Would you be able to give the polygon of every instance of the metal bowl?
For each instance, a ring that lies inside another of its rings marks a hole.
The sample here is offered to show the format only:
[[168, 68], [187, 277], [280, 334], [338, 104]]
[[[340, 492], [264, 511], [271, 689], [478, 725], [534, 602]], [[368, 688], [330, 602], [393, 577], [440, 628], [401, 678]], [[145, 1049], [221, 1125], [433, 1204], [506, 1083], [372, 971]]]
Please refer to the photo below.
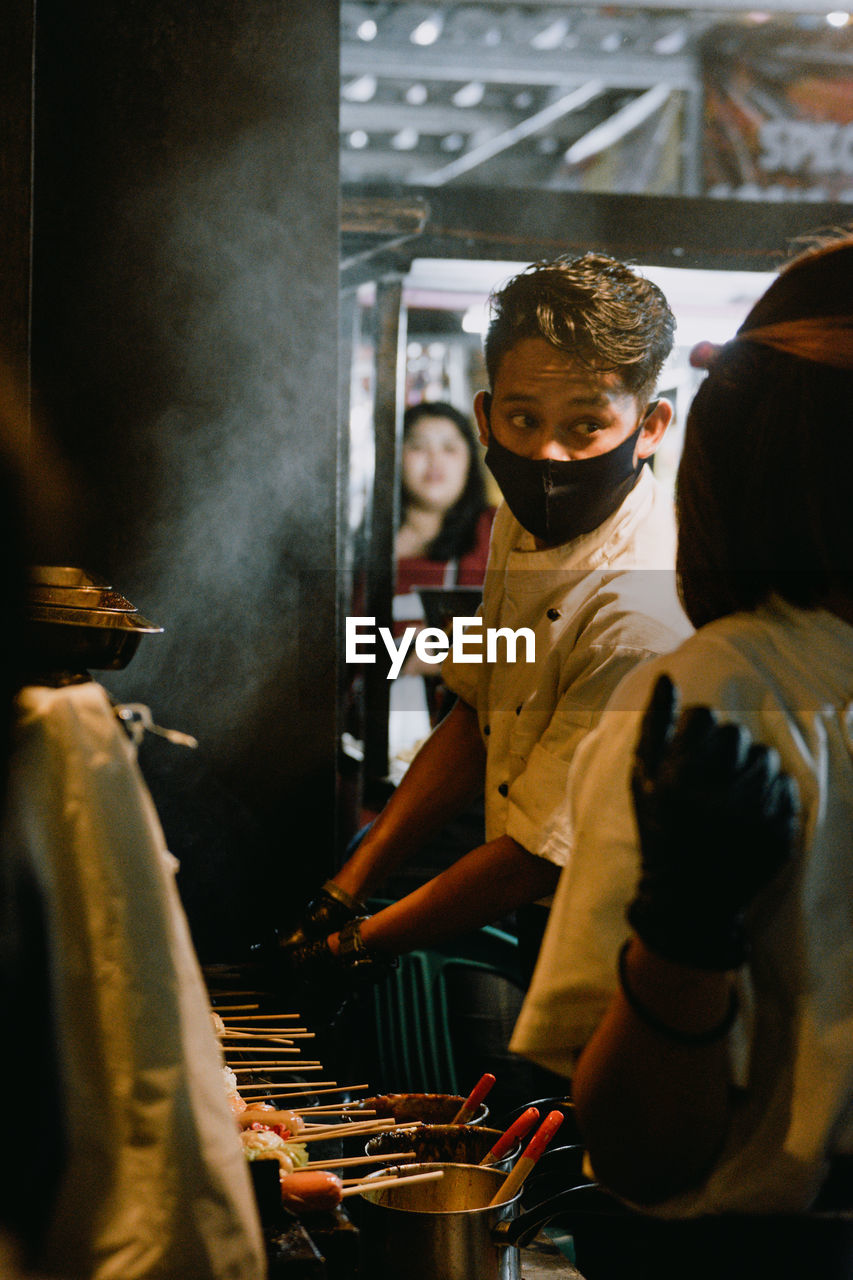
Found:
[[143, 635], [161, 633], [163, 628], [145, 619], [125, 597], [87, 571], [67, 566], [34, 566], [28, 572], [29, 579], [23, 606], [22, 633], [25, 662], [31, 672], [61, 671], [82, 672], [90, 669], [113, 670], [124, 668], [135, 653]]
[[[461, 1095], [433, 1093], [390, 1093], [362, 1099], [350, 1109], [354, 1116], [360, 1109], [375, 1112], [376, 1118], [392, 1118], [401, 1123], [420, 1121], [426, 1124], [450, 1125], [466, 1098]], [[481, 1103], [469, 1124], [481, 1125], [490, 1113], [485, 1103]]]

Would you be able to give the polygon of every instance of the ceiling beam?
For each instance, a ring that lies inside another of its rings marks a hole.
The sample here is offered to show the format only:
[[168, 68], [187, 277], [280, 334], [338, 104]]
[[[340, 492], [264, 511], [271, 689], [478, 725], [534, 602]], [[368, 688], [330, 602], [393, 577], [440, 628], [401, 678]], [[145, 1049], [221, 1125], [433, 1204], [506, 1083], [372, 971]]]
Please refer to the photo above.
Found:
[[423, 135], [444, 135], [458, 132], [467, 136], [485, 129], [502, 131], [511, 127], [521, 114], [498, 110], [484, 110], [473, 108], [458, 108], [451, 105], [425, 103], [422, 107], [407, 104], [373, 101], [369, 103], [341, 103], [340, 119], [342, 132], [347, 133], [359, 128], [370, 134], [395, 132], [406, 127], [414, 128]]
[[504, 132], [471, 149], [446, 165], [424, 176], [421, 183], [428, 187], [441, 186], [499, 154], [520, 141], [537, 133], [551, 124], [579, 109], [605, 92], [605, 87], [600, 81], [590, 80]]
[[647, 91], [575, 141], [566, 152], [565, 159], [570, 165], [579, 164], [597, 155], [616, 144], [665, 106], [671, 95], [668, 87], [659, 85]]
[[577, 87], [593, 79], [602, 81], [605, 87], [646, 89], [664, 83], [671, 89], [689, 89], [695, 86], [698, 74], [696, 60], [691, 56], [634, 55], [567, 52], [472, 49], [468, 47], [414, 49], [401, 45], [388, 49], [346, 41], [341, 50], [341, 79], [368, 74], [381, 78], [411, 82], [414, 75], [420, 81], [448, 81], [466, 83], [472, 79], [472, 61], [476, 59], [476, 78], [487, 83], [507, 85], [545, 85], [563, 88]]
[[[754, 11], [754, 7], [744, 4], [742, 0], [633, 0], [630, 4], [613, 6], [610, 11], [616, 19], [637, 10], [662, 10], [678, 12], [696, 12], [712, 16], [717, 13], [724, 15], [738, 14], [743, 15]], [[561, 10], [594, 10], [598, 7], [588, 0], [502, 0], [489, 0], [487, 7], [494, 10], [532, 8], [536, 9], [553, 8]], [[823, 14], [827, 11], [826, 0], [767, 0], [759, 6], [761, 11], [773, 14]], [[458, 0], [431, 0], [434, 8], [454, 8], [458, 6]], [[422, 0], [390, 0], [393, 8], [401, 8], [412, 2], [422, 3]]]

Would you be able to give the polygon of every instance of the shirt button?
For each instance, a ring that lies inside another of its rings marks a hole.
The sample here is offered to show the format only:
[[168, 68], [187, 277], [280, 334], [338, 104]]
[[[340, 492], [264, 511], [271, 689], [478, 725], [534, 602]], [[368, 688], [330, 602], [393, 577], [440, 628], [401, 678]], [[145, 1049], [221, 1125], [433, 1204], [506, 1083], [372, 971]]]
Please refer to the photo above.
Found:
[[508, 794], [509, 788], [508, 784], [504, 782], [505, 783], [500, 784], [498, 788], [499, 793], [505, 798]]
[[560, 611], [555, 608], [549, 608], [547, 611], [547, 616], [549, 620], [555, 621], [559, 619], [560, 615]]
[[483, 731], [485, 736], [486, 736], [490, 735], [491, 729], [489, 724], [487, 724], [486, 726], [485, 724]]

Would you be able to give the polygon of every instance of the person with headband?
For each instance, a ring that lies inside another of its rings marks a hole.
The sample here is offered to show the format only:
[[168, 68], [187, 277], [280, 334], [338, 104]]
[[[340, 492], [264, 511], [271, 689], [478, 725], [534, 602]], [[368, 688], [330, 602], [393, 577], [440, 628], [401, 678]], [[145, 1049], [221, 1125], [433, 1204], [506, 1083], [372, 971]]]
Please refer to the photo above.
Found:
[[710, 368], [690, 407], [677, 483], [679, 589], [696, 632], [673, 653], [637, 669], [619, 686], [599, 726], [577, 751], [571, 783], [572, 851], [558, 888], [537, 969], [512, 1040], [513, 1049], [572, 1079], [572, 1094], [593, 1171], [600, 1184], [634, 1206], [667, 1218], [722, 1214], [798, 1213], [811, 1207], [853, 1206], [853, 544], [853, 236], [844, 236], [793, 259], [758, 301], [731, 343], [699, 353]]
[[[638, 663], [672, 649], [691, 629], [678, 603], [674, 579], [674, 517], [671, 501], [647, 466], [670, 421], [672, 408], [654, 392], [673, 340], [674, 318], [660, 289], [636, 271], [602, 254], [535, 264], [506, 283], [492, 298], [492, 317], [484, 348], [490, 388], [477, 393], [474, 407], [486, 461], [505, 498], [494, 520], [482, 609], [484, 628], [528, 628], [535, 636], [535, 663], [501, 649], [493, 662], [444, 661], [441, 677], [458, 699], [418, 753], [396, 791], [356, 850], [303, 914], [299, 927], [284, 940], [291, 952], [290, 978], [330, 976], [330, 989], [339, 990], [353, 966], [370, 976], [393, 954], [439, 942], [516, 913], [525, 955], [535, 958], [548, 903], [570, 846], [566, 815], [566, 782], [572, 758], [622, 677]], [[485, 841], [401, 900], [369, 917], [363, 902], [455, 814], [481, 792], [485, 799]]]

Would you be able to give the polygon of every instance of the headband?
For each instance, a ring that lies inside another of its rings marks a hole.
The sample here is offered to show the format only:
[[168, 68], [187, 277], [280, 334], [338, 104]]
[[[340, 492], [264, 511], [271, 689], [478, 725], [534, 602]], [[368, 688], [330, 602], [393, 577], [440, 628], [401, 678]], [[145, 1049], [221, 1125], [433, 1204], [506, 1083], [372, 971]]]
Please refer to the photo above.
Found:
[[[781, 321], [747, 330], [740, 329], [732, 341], [751, 341], [808, 361], [840, 369], [853, 370], [853, 315], [838, 315], [826, 317]], [[714, 365], [722, 350], [720, 345], [705, 341], [695, 344], [690, 353], [689, 362], [693, 367], [708, 370]]]
[[735, 341], [752, 341], [802, 359], [839, 369], [853, 370], [853, 314], [848, 314], [774, 322], [748, 330], [741, 329], [736, 335]]

